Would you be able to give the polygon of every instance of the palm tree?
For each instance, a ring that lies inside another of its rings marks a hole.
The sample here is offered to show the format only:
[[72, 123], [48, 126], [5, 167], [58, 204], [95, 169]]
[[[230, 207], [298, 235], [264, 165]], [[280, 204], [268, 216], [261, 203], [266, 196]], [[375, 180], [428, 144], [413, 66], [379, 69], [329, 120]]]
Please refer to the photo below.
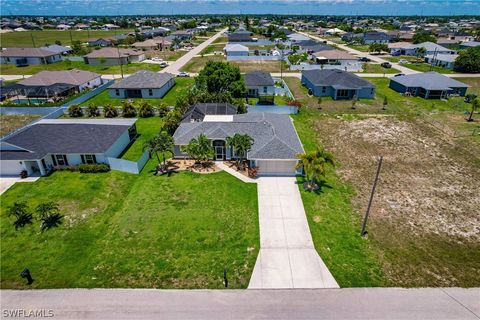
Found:
[[152, 117], [154, 115], [154, 111], [152, 106], [147, 101], [143, 101], [145, 102], [142, 102], [139, 108], [139, 116], [144, 118], [148, 117]]
[[143, 147], [143, 151], [148, 151], [150, 157], [152, 157], [153, 154], [155, 154], [159, 164], [161, 163], [160, 159], [158, 155], [159, 147], [159, 141], [158, 137], [154, 137], [144, 142]]
[[226, 144], [233, 149], [233, 151], [236, 156], [236, 164], [238, 170], [241, 164], [246, 157], [247, 154], [251, 149], [254, 142], [254, 139], [247, 134], [244, 135], [236, 133], [233, 137], [226, 137]]
[[98, 106], [91, 104], [87, 106], [87, 113], [88, 117], [96, 117], [100, 116], [100, 114]]
[[475, 111], [480, 105], [480, 98], [475, 98], [472, 103], [472, 108], [469, 117], [467, 121], [471, 122], [472, 120], [473, 122], [473, 115]]
[[42, 221], [41, 226], [41, 231], [55, 227], [61, 224], [61, 218], [63, 217], [60, 213], [58, 205], [54, 202], [43, 203], [38, 205], [36, 209], [37, 214], [39, 215], [39, 219]]
[[197, 162], [206, 161], [214, 155], [213, 147], [211, 142], [206, 135], [202, 133], [197, 138], [193, 138], [183, 149], [187, 154]]
[[416, 50], [417, 58], [422, 58], [424, 57], [426, 53], [426, 49], [423, 47], [421, 47]]
[[114, 106], [110, 104], [106, 104], [103, 109], [104, 115], [107, 118], [113, 118], [118, 116], [118, 111]]
[[326, 173], [326, 166], [330, 165], [334, 166], [334, 159], [332, 154], [328, 152], [324, 149], [317, 149], [316, 151], [302, 154], [297, 154], [297, 156], [300, 160], [297, 165], [297, 169], [302, 168], [304, 169], [306, 183], [304, 184], [305, 188], [310, 191], [318, 188], [316, 181], [321, 178], [324, 178]]
[[14, 221], [13, 226], [14, 224], [16, 230], [19, 228], [32, 223], [32, 214], [29, 210], [27, 205], [26, 202], [15, 202], [12, 206], [8, 207], [8, 215], [10, 216], [14, 216], [16, 220]]
[[165, 131], [161, 131], [157, 137], [156, 139], [157, 143], [157, 148], [158, 152], [161, 152], [163, 156], [163, 166], [166, 167], [166, 161], [165, 152], [169, 152], [173, 157], [173, 152], [174, 142], [172, 137], [169, 133]]

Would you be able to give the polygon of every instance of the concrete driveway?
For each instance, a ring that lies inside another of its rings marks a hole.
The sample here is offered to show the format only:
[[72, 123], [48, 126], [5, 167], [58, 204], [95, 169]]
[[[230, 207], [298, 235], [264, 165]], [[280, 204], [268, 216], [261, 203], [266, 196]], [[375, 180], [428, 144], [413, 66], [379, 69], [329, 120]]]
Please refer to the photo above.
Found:
[[18, 177], [0, 177], [0, 195], [2, 194], [12, 186], [18, 181], [21, 179]]
[[260, 250], [249, 285], [248, 289], [315, 288], [338, 288], [339, 286], [318, 254], [314, 247], [300, 194], [295, 177], [262, 177], [257, 179], [258, 189], [259, 216], [260, 228]]

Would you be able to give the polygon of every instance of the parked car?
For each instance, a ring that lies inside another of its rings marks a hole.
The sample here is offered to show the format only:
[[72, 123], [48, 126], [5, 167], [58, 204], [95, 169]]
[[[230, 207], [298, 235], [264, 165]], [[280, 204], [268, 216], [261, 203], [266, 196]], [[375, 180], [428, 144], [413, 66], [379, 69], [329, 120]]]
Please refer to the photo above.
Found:
[[398, 60], [400, 61], [398, 62], [400, 65], [407, 64], [410, 62], [404, 59], [400, 59], [402, 60]]
[[168, 63], [164, 61], [163, 61], [158, 65], [162, 68], [164, 68], [168, 66]]
[[158, 57], [154, 57], [150, 59], [153, 61], [158, 62], [160, 62], [164, 60]]
[[179, 77], [190, 77], [190, 74], [187, 72], [181, 72], [176, 76]]
[[370, 58], [366, 57], [362, 57], [358, 59], [360, 60], [358, 61], [365, 62], [369, 62], [372, 60]]
[[392, 66], [389, 62], [385, 62], [380, 64], [382, 65], [381, 66], [384, 68], [391, 68]]

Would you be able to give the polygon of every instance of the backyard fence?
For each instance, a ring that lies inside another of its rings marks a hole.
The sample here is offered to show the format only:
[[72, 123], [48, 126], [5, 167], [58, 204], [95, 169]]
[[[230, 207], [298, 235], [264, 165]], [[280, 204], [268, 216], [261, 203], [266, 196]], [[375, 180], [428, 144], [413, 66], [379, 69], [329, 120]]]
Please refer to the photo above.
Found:
[[104, 91], [114, 83], [114, 81], [112, 80], [108, 80], [107, 82], [96, 88], [76, 98], [69, 101], [60, 107], [64, 107], [67, 108], [71, 105], [76, 104], [80, 104], [85, 102]]
[[114, 170], [130, 173], [137, 174], [139, 174], [149, 159], [149, 154], [148, 152], [144, 152], [138, 161], [136, 162], [123, 159], [115, 158], [108, 157], [107, 159], [111, 169]]

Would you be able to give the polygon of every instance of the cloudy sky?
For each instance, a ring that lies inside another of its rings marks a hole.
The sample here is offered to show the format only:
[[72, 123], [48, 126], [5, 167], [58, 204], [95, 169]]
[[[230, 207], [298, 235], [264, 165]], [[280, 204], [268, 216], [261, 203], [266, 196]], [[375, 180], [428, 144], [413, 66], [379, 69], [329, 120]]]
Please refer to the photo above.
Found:
[[0, 7], [2, 15], [103, 15], [137, 15], [154, 14], [159, 15], [182, 14], [264, 14], [268, 13], [275, 14], [305, 14], [328, 15], [459, 15], [467, 14], [472, 15], [480, 15], [480, 0], [0, 0]]

